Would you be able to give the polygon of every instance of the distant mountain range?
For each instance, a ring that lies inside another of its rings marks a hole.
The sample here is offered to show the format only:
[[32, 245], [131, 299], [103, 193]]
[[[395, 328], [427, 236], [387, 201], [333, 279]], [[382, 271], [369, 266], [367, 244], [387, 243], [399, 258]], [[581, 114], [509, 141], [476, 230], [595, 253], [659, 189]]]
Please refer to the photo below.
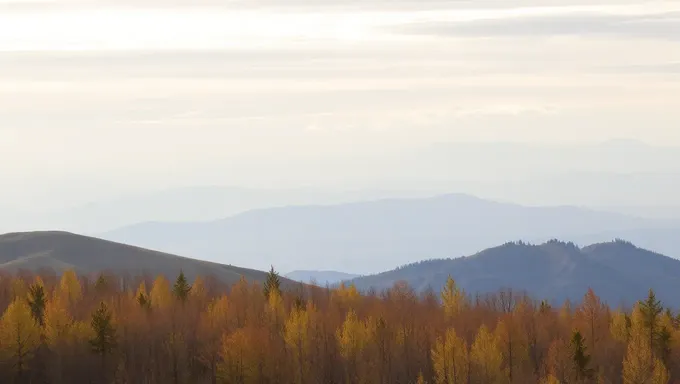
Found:
[[[135, 187], [120, 185], [113, 189], [107, 182], [94, 182], [91, 178], [52, 180], [47, 188], [33, 187], [29, 193], [14, 189], [0, 192], [0, 232], [43, 229], [56, 229], [87, 234], [97, 234], [146, 221], [183, 222], [219, 220], [252, 210], [296, 205], [341, 204], [387, 198], [423, 198], [453, 191], [463, 192], [488, 199], [528, 205], [550, 206], [568, 204], [644, 217], [680, 219], [680, 149], [673, 147], [653, 146], [630, 140], [615, 140], [601, 143], [585, 144], [540, 144], [501, 142], [468, 142], [425, 144], [384, 154], [342, 157], [298, 159], [298, 163], [281, 165], [277, 158], [270, 159], [271, 166], [261, 165], [260, 172], [252, 172], [247, 162], [232, 169], [254, 177], [251, 181], [240, 180], [222, 166], [212, 163], [207, 181], [223, 185], [201, 185], [199, 179], [189, 181], [175, 178], [159, 185], [170, 185], [158, 191], [155, 183]], [[244, 185], [277, 185], [270, 188], [248, 187]], [[174, 183], [189, 183], [187, 187], [170, 186]], [[285, 183], [275, 183], [279, 178], [292, 180]]]
[[[263, 281], [267, 273], [259, 271], [186, 258], [84, 236], [63, 232], [27, 232], [0, 235], [0, 270], [12, 273], [23, 270], [36, 272], [45, 269], [60, 272], [71, 268], [82, 274], [97, 273], [104, 271], [137, 276], [144, 274], [156, 275], [163, 274], [172, 279], [182, 271], [192, 280], [199, 275], [205, 277], [211, 276], [227, 284], [235, 283], [243, 276], [250, 281]], [[287, 279], [283, 279], [285, 283], [292, 283]]]
[[348, 281], [360, 276], [358, 275], [335, 271], [324, 271], [302, 270], [297, 270], [285, 274], [285, 277], [295, 281], [306, 283], [314, 283], [320, 286], [333, 285], [344, 281]]
[[408, 197], [424, 197], [431, 194], [425, 192], [388, 190], [333, 191], [313, 188], [265, 189], [213, 186], [194, 187], [170, 189], [156, 192], [121, 197], [45, 212], [25, 212], [0, 205], [3, 215], [0, 219], [0, 231], [4, 228], [15, 230], [57, 229], [86, 234], [94, 234], [145, 221], [159, 221], [178, 222], [216, 220], [235, 215], [251, 210], [305, 204], [340, 204], [393, 196]]
[[642, 246], [673, 256], [680, 256], [680, 225], [670, 221], [647, 219], [568, 206], [548, 207], [533, 207], [489, 201], [462, 194], [449, 194], [430, 198], [390, 199], [325, 206], [309, 205], [254, 210], [216, 221], [172, 223], [168, 222], [150, 222], [126, 227], [97, 235], [102, 238], [161, 251], [220, 262], [224, 261], [257, 269], [266, 269], [272, 264], [279, 270], [296, 270], [302, 266], [315, 270], [339, 270], [358, 274], [375, 273], [418, 260], [454, 257], [473, 254], [483, 249], [507, 242], [519, 240], [541, 242], [552, 238], [569, 239], [581, 244], [623, 238], [630, 239]]
[[472, 256], [453, 259], [430, 260], [407, 265], [388, 272], [358, 278], [351, 281], [361, 290], [375, 289], [379, 291], [391, 287], [395, 282], [404, 281], [420, 292], [429, 288], [439, 291], [444, 285], [449, 275], [456, 280], [458, 285], [472, 295], [497, 292], [509, 288], [518, 293], [525, 292], [537, 299], [547, 299], [558, 305], [565, 300], [580, 301], [590, 287], [600, 298], [613, 306], [630, 306], [636, 301], [645, 298], [649, 289], [654, 289], [658, 297], [665, 304], [680, 309], [680, 261], [666, 256], [639, 248], [626, 241], [617, 241], [596, 244], [581, 248], [573, 244], [553, 240], [541, 245], [530, 245], [523, 243], [510, 243], [480, 252]]
[[[440, 290], [450, 274], [461, 287], [471, 294], [493, 293], [505, 288], [511, 288], [517, 292], [525, 292], [538, 299], [548, 299], [557, 305], [565, 300], [579, 301], [589, 288], [593, 288], [599, 296], [613, 306], [629, 305], [644, 297], [650, 288], [655, 290], [659, 298], [667, 305], [680, 309], [680, 261], [639, 247], [622, 240], [596, 244], [581, 248], [574, 244], [552, 240], [540, 245], [514, 242], [488, 249], [468, 257], [428, 260], [411, 264], [386, 272], [362, 277], [333, 271], [294, 271], [281, 278], [285, 285], [294, 284], [294, 280], [304, 282], [316, 280], [319, 285], [332, 284], [348, 279], [362, 290], [374, 289], [381, 290], [391, 287], [396, 281], [405, 281], [418, 291], [429, 289]], [[191, 279], [197, 276], [212, 276], [228, 284], [236, 282], [242, 276], [251, 281], [264, 281], [266, 273], [261, 271], [191, 259], [84, 236], [63, 232], [28, 232], [0, 235], [0, 271], [13, 272], [27, 270], [36, 272], [47, 269], [59, 272], [72, 268], [80, 273], [89, 274], [105, 271], [133, 276], [163, 274], [173, 279], [181, 270]]]

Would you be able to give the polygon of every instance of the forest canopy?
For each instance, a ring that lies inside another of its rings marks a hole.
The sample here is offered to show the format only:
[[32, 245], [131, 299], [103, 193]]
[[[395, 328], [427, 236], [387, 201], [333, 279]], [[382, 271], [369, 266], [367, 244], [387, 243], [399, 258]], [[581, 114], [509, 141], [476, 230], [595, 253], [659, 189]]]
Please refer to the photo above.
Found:
[[243, 279], [229, 287], [209, 277], [188, 281], [183, 273], [170, 279], [166, 276], [127, 278], [104, 273], [97, 276], [78, 276], [75, 272], [8, 275], [0, 277], [0, 382], [7, 383], [342, 383], [436, 383], [440, 384], [477, 383], [586, 383], [663, 384], [680, 380], [680, 318], [658, 301], [653, 291], [630, 309], [610, 308], [590, 289], [580, 302], [556, 307], [506, 289], [490, 295], [474, 296], [462, 291], [451, 278], [439, 293], [418, 294], [403, 282], [383, 292], [363, 294], [350, 284], [328, 289], [303, 284], [284, 288], [273, 267], [263, 285]]

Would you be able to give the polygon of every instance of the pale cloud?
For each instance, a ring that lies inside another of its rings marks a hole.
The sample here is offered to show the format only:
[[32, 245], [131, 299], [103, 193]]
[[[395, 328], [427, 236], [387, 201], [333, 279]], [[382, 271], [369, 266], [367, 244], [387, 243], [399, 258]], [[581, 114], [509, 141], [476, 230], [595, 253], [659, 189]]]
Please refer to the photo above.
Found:
[[288, 2], [258, 1], [256, 7], [243, 2], [154, 2], [54, 1], [52, 5], [0, 0], [0, 109], [0, 162], [14, 166], [0, 168], [0, 179], [17, 181], [29, 175], [35, 184], [56, 180], [89, 179], [120, 188], [205, 182], [215, 171], [216, 183], [247, 184], [255, 180], [315, 181], [315, 162], [330, 164], [348, 174], [362, 171], [355, 157], [390, 151], [397, 152], [444, 141], [591, 142], [623, 137], [659, 144], [680, 145], [680, 81], [677, 18], [680, 2], [599, 1], [595, 2], [557, 1], [333, 1], [309, 0]]
[[416, 24], [403, 28], [407, 32], [460, 37], [509, 37], [592, 36], [656, 39], [680, 41], [680, 11], [675, 10], [671, 12], [655, 13], [643, 13], [635, 15], [596, 13], [566, 13], [559, 15], [526, 15], [510, 18], [495, 18], [466, 23], [449, 23], [445, 22]]

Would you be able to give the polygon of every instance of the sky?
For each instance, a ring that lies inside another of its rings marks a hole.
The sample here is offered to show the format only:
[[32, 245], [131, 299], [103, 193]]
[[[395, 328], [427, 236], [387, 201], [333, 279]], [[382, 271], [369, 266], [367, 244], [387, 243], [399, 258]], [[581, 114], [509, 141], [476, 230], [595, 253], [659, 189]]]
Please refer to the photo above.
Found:
[[[20, 207], [66, 205], [152, 189], [208, 184], [244, 185], [273, 188], [332, 183], [358, 187], [373, 174], [362, 174], [367, 163], [388, 162], [402, 153], [421, 150], [437, 143], [484, 142], [518, 142], [545, 145], [585, 144], [628, 138], [656, 146], [680, 146], [680, 1], [537, 1], [295, 0], [282, 3], [274, 0], [196, 1], [0, 0], [0, 163], [0, 177], [10, 188], [0, 188], [0, 199]], [[328, 169], [340, 172], [331, 178]]]

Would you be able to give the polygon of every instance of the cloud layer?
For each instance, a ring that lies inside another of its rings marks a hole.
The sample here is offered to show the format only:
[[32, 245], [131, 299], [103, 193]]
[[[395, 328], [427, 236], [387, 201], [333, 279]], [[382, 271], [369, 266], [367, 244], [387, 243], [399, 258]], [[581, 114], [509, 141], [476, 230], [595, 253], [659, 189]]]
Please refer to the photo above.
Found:
[[0, 24], [0, 162], [16, 166], [0, 168], [0, 178], [24, 185], [12, 191], [0, 190], [0, 198], [27, 199], [25, 190], [48, 190], [49, 183], [68, 184], [77, 179], [125, 189], [204, 183], [245, 184], [275, 179], [292, 185], [316, 183], [320, 173], [310, 171], [309, 164], [330, 164], [357, 178], [334, 181], [361, 186], [361, 157], [379, 158], [383, 152], [396, 153], [438, 142], [467, 141], [592, 142], [622, 137], [660, 144], [680, 145], [680, 70], [680, 46], [678, 24], [680, 2], [599, 1], [595, 2], [555, 1], [308, 1], [277, 3], [272, 1], [240, 2], [204, 7], [196, 3], [138, 2], [106, 7], [101, 2], [3, 3]]

